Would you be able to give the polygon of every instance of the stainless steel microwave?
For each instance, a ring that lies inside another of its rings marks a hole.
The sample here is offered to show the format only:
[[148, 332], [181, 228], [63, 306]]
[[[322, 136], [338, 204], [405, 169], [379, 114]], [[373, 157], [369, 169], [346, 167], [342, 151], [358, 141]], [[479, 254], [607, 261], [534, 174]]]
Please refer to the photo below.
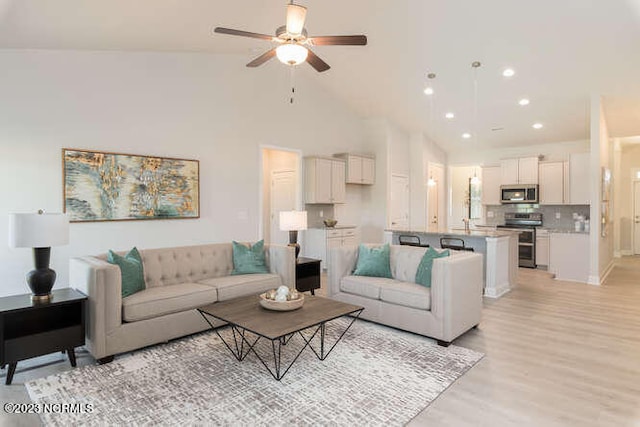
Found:
[[501, 185], [501, 204], [516, 204], [520, 203], [537, 204], [539, 200], [538, 197], [538, 184], [524, 184], [520, 185]]

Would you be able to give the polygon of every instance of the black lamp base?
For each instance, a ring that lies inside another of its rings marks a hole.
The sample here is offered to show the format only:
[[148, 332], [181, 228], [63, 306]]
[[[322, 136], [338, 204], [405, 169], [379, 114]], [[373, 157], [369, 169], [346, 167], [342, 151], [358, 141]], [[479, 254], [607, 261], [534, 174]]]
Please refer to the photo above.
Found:
[[290, 246], [294, 247], [295, 251], [295, 258], [297, 259], [300, 252], [300, 246], [297, 242], [297, 238], [298, 232], [297, 230], [292, 230], [290, 231], [289, 232], [289, 242], [288, 246]]
[[36, 269], [29, 272], [26, 276], [26, 281], [32, 292], [32, 301], [45, 302], [50, 300], [51, 296], [51, 291], [56, 279], [56, 272], [49, 268], [50, 252], [50, 247], [45, 248], [34, 248], [33, 251], [35, 265]]

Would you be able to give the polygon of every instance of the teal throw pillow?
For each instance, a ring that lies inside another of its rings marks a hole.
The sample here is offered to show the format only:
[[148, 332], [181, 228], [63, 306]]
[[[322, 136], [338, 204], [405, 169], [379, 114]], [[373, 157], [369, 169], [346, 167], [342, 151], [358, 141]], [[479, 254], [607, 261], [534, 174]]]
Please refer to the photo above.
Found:
[[260, 241], [251, 246], [249, 246], [233, 241], [233, 263], [234, 267], [231, 273], [233, 275], [247, 274], [268, 273], [264, 250], [264, 240], [260, 240]]
[[140, 291], [145, 289], [144, 274], [143, 266], [141, 257], [136, 247], [134, 247], [123, 257], [115, 253], [111, 250], [108, 251], [107, 260], [108, 262], [119, 266], [121, 271], [122, 293], [122, 297], [126, 297]]
[[356, 268], [353, 275], [362, 276], [392, 278], [390, 263], [390, 247], [388, 243], [380, 247], [367, 247], [361, 244], [360, 243]]
[[449, 256], [450, 254], [449, 250], [447, 249], [441, 252], [436, 251], [433, 247], [429, 247], [426, 251], [419, 265], [416, 273], [415, 282], [426, 287], [431, 287], [431, 277], [433, 262], [434, 259]]

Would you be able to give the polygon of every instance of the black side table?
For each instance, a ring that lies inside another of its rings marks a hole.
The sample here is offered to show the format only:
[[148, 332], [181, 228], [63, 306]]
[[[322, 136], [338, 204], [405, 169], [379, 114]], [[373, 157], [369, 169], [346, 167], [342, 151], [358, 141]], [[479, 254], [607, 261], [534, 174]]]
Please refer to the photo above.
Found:
[[296, 265], [296, 289], [301, 292], [310, 291], [312, 295], [315, 295], [315, 289], [319, 289], [321, 286], [320, 270], [321, 260], [303, 257], [298, 257]]
[[52, 299], [48, 302], [31, 302], [31, 294], [18, 295], [0, 298], [0, 365], [4, 368], [8, 363], [9, 367], [6, 378], [6, 385], [11, 384], [18, 361], [58, 351], [66, 351], [68, 355], [71, 366], [76, 367], [76, 362], [74, 348], [85, 344], [85, 308], [87, 296], [71, 287], [52, 291]]

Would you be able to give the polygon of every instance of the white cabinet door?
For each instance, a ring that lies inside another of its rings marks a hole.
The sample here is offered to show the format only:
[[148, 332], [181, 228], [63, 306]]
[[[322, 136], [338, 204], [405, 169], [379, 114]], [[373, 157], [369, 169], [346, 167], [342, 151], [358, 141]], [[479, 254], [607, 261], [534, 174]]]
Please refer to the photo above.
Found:
[[366, 184], [370, 185], [374, 184], [375, 180], [375, 159], [367, 157], [362, 157], [362, 184]]
[[507, 159], [501, 160], [501, 185], [507, 185], [518, 184], [518, 175], [519, 159]]
[[499, 205], [500, 203], [501, 168], [502, 167], [484, 167], [482, 170], [482, 205]]
[[570, 204], [570, 166], [568, 161], [564, 161], [563, 164], [563, 204]]
[[539, 203], [542, 205], [561, 205], [564, 201], [563, 188], [564, 190], [563, 169], [563, 162], [554, 162], [552, 163], [541, 163], [539, 166]]
[[580, 153], [578, 154], [571, 154], [570, 159], [570, 204], [586, 205], [590, 204], [590, 189], [589, 185], [590, 179], [590, 153]]
[[342, 247], [342, 238], [340, 237], [335, 237], [333, 238], [327, 238], [326, 243], [326, 247], [327, 251], [325, 259], [325, 263], [324, 268], [329, 268], [330, 262], [330, 253], [332, 248]]
[[548, 235], [544, 236], [536, 236], [536, 265], [549, 266], [549, 239]]
[[347, 174], [346, 183], [359, 184], [362, 182], [362, 177], [363, 165], [361, 157], [352, 155], [346, 156], [347, 162]]
[[331, 161], [331, 203], [346, 203], [346, 189], [345, 182], [346, 178], [345, 163], [341, 161]]
[[389, 228], [399, 230], [407, 230], [409, 225], [409, 177], [405, 175], [399, 175], [393, 174], [391, 178], [390, 200], [389, 215]]
[[528, 157], [526, 158], [518, 158], [518, 184], [538, 184], [538, 157]]

